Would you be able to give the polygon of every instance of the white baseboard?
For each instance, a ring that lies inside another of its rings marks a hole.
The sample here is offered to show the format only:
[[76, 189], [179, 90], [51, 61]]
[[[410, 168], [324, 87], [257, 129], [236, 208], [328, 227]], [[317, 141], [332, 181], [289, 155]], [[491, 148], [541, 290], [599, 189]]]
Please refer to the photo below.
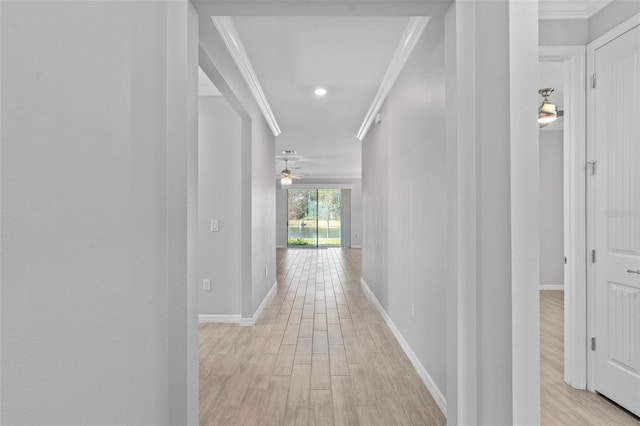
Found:
[[218, 315], [204, 314], [200, 314], [198, 317], [199, 323], [240, 323], [241, 315]]
[[562, 284], [540, 284], [539, 286], [539, 290], [556, 290], [563, 291], [564, 289], [564, 285]]
[[362, 249], [361, 248], [363, 247], [360, 245], [351, 245], [350, 248]]
[[287, 246], [285, 245], [276, 245], [276, 248], [287, 248]]
[[269, 291], [265, 296], [259, 307], [251, 318], [241, 318], [239, 322], [241, 326], [253, 326], [262, 313], [271, 297], [272, 293], [274, 292], [277, 287], [277, 281], [272, 284], [272, 286]]
[[255, 325], [255, 320], [252, 316], [252, 318], [244, 318], [244, 317], [240, 319], [239, 324], [242, 326], [251, 326]]
[[443, 413], [446, 418], [447, 412], [447, 404], [446, 399], [425, 368], [421, 363], [409, 345], [391, 319], [367, 284], [363, 277], [361, 279], [361, 285], [367, 297], [375, 306], [382, 316], [396, 338], [398, 342], [412, 363], [427, 388]]
[[272, 294], [277, 287], [277, 280], [272, 286], [253, 316], [250, 318], [245, 318], [240, 315], [224, 315], [204, 314], [200, 314], [198, 317], [199, 323], [236, 323], [242, 326], [253, 326], [265, 308]]

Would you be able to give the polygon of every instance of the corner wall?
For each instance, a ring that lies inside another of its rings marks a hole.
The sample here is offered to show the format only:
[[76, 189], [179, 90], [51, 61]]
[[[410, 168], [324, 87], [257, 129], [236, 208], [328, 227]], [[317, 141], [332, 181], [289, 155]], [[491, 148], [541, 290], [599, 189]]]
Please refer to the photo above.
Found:
[[[423, 370], [422, 377], [446, 410], [449, 424], [539, 424], [538, 253], [538, 128], [535, 120], [537, 105], [537, 1], [510, 0], [481, 2], [456, 1], [447, 16], [447, 69], [445, 74], [442, 19], [434, 16], [382, 108], [382, 126], [371, 129], [363, 142], [363, 279], [408, 344]], [[495, 104], [506, 110], [502, 120], [495, 122]]]
[[287, 189], [280, 188], [279, 183], [276, 183], [276, 190], [275, 188], [276, 196], [276, 246], [279, 248], [283, 248], [287, 247], [288, 241], [288, 231], [287, 227], [288, 215], [287, 208], [288, 210]]
[[[275, 139], [266, 122], [260, 115], [252, 119], [251, 162], [251, 230], [252, 234], [251, 249], [252, 271], [252, 304], [251, 317], [255, 313], [276, 281], [276, 256], [275, 251], [276, 233], [276, 222], [275, 189], [273, 183], [273, 168], [275, 156]], [[243, 317], [249, 317], [245, 313]]]
[[564, 285], [564, 199], [563, 182], [564, 178], [563, 149], [563, 130], [540, 130], [540, 144], [539, 148], [540, 156], [540, 237], [540, 281], [541, 289], [549, 289]]
[[363, 143], [362, 209], [363, 213], [363, 278], [422, 364], [442, 395], [446, 395], [445, 329], [444, 325], [447, 272], [446, 265], [447, 225], [445, 111], [444, 32], [442, 17], [433, 17], [381, 109], [382, 124], [371, 127]]
[[[239, 236], [242, 228], [240, 195], [241, 187], [241, 119], [222, 96], [200, 96], [199, 101], [198, 205], [198, 260], [199, 314], [210, 316], [210, 319], [226, 315], [241, 316], [240, 301], [241, 284], [240, 263], [241, 249]], [[204, 291], [201, 282], [205, 279], [211, 280], [211, 291]], [[211, 223], [214, 219], [219, 221], [219, 231], [211, 232]]]
[[275, 138], [230, 54], [208, 15], [202, 14], [200, 18], [200, 66], [241, 119], [240, 164], [240, 233], [234, 237], [240, 241], [241, 314], [244, 322], [248, 323], [255, 315], [276, 280], [276, 213], [273, 163], [275, 156]]
[[[537, 1], [510, 0], [478, 2], [456, 1], [448, 13], [447, 50], [447, 75], [453, 83], [447, 85], [447, 106], [449, 153], [457, 188], [451, 195], [453, 249], [449, 254], [452, 281], [448, 283], [448, 376], [456, 387], [447, 394], [451, 409], [449, 421], [454, 424], [539, 424], [539, 400], [538, 255], [538, 125], [532, 118], [537, 115], [538, 25]], [[495, 120], [493, 105], [500, 105], [505, 112], [500, 121]]]

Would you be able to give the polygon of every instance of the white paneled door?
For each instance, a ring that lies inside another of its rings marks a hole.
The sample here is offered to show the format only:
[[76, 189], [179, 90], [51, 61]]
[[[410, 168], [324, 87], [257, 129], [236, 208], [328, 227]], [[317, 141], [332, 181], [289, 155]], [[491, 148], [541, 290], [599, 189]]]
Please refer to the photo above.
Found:
[[593, 185], [593, 202], [591, 240], [595, 245], [593, 269], [593, 290], [595, 353], [595, 390], [640, 416], [640, 25], [595, 50], [596, 85], [593, 100], [595, 172], [590, 180]]

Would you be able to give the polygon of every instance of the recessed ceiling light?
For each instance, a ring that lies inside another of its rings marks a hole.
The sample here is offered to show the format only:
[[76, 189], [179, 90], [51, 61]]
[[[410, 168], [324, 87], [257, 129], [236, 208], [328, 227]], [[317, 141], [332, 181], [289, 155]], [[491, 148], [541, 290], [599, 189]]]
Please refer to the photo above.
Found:
[[314, 92], [317, 96], [324, 96], [327, 92], [327, 90], [323, 88], [316, 88]]
[[284, 150], [283, 149], [282, 154], [287, 155], [291, 155], [296, 154], [296, 151], [294, 150]]

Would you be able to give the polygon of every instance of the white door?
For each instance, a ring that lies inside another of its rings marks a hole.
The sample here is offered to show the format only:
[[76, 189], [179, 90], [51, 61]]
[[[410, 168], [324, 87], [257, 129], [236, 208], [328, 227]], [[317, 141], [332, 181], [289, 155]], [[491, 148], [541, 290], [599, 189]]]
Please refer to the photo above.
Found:
[[596, 259], [592, 266], [594, 308], [594, 335], [596, 339], [595, 362], [595, 390], [640, 416], [640, 26], [635, 28], [596, 50], [595, 55], [596, 86], [594, 96], [594, 151], [597, 171], [589, 180], [593, 186], [592, 241], [595, 245]]

